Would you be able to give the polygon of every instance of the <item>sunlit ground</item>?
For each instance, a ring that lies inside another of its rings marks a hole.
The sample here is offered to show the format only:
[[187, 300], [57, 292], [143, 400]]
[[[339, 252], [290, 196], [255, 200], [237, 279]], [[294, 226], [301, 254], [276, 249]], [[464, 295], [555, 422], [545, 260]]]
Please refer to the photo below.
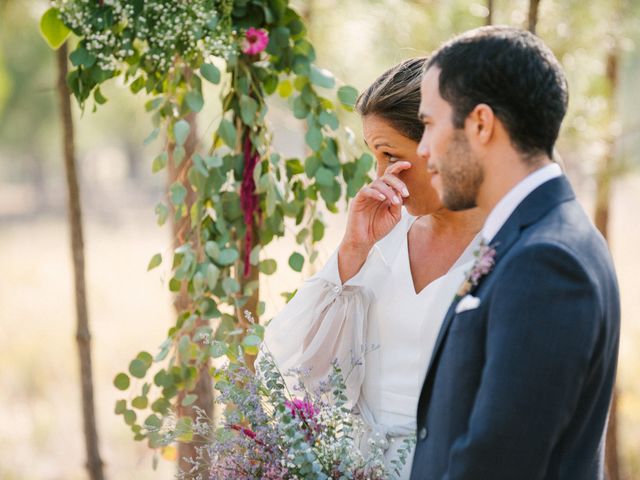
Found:
[[[0, 480], [61, 479], [85, 479], [78, 370], [74, 337], [75, 322], [67, 228], [64, 218], [49, 218], [0, 224]], [[167, 252], [168, 232], [154, 224], [153, 205], [149, 203], [116, 215], [110, 222], [93, 220], [89, 211], [86, 217], [87, 280], [93, 337], [94, 367], [99, 431], [107, 475], [112, 480], [172, 479], [174, 464], [161, 460], [158, 470], [152, 471], [152, 454], [143, 444], [133, 442], [129, 429], [112, 411], [117, 394], [111, 380], [142, 349], [153, 351], [162, 341], [173, 319], [169, 296], [165, 287], [166, 272], [161, 269], [146, 273], [147, 262], [155, 252]], [[621, 443], [629, 479], [640, 478], [640, 281], [638, 275], [640, 264], [640, 224], [637, 220], [640, 176], [618, 184], [612, 220], [612, 243], [621, 284], [624, 317], [620, 369], [620, 417]], [[283, 303], [278, 291], [293, 290], [302, 277], [284, 267], [291, 245], [281, 243], [270, 248], [269, 253], [281, 261], [280, 270], [263, 285], [264, 296], [272, 313]], [[332, 219], [321, 257], [325, 258], [339, 240], [345, 220], [341, 217]]]

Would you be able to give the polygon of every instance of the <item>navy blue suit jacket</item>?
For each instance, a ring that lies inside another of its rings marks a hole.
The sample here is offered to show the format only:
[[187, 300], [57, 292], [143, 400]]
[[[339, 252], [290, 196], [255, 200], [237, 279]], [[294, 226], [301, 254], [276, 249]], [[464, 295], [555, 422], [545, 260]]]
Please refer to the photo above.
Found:
[[619, 294], [612, 261], [606, 244], [577, 202], [565, 176], [548, 181], [529, 194], [513, 213], [491, 243], [496, 249], [496, 265], [470, 293], [480, 299], [479, 307], [456, 314], [454, 301], [444, 320], [420, 396], [417, 417], [418, 437], [411, 480], [587, 480], [603, 478], [604, 433], [615, 377], [619, 337]]

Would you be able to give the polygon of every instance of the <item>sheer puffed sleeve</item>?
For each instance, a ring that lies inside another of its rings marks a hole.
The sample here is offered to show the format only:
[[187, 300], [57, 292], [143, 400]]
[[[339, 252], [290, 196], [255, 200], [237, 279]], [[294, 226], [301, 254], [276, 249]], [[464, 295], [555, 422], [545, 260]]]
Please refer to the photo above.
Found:
[[372, 296], [370, 289], [366, 288], [367, 270], [371, 255], [358, 274], [343, 285], [340, 280], [337, 261], [337, 252], [335, 252], [321, 271], [303, 284], [295, 295], [279, 314], [266, 327], [264, 345], [273, 356], [279, 368], [283, 373], [292, 368], [301, 367], [310, 373], [304, 380], [307, 388], [315, 388], [319, 382], [327, 379], [331, 371], [331, 365], [335, 358], [341, 368], [345, 377], [349, 402], [353, 405], [357, 402], [361, 386], [364, 379], [364, 357], [362, 353], [367, 341], [367, 318]]

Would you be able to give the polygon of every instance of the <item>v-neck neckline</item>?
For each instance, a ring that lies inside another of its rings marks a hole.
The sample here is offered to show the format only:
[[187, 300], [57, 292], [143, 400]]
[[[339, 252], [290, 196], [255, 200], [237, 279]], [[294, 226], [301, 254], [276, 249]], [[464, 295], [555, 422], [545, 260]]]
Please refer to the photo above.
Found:
[[437, 277], [427, 284], [418, 292], [416, 286], [411, 267], [409, 249], [409, 236], [412, 226], [419, 217], [414, 217], [409, 223], [408, 227], [404, 236], [404, 262], [411, 291], [415, 297], [419, 297], [434, 284], [438, 283], [445, 278], [455, 269], [466, 262], [466, 258], [478, 242], [481, 232], [478, 232], [472, 240], [462, 252], [461, 254], [445, 273]]

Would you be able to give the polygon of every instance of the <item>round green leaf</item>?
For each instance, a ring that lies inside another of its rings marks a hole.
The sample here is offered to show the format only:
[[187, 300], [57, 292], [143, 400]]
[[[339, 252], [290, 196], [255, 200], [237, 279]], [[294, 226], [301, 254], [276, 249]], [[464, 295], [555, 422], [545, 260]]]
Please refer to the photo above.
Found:
[[160, 128], [154, 128], [144, 140], [143, 143], [145, 146], [149, 144], [155, 140], [158, 136], [160, 132]]
[[161, 419], [156, 415], [155, 414], [151, 414], [145, 421], [144, 423], [145, 427], [152, 429], [158, 429], [161, 427], [162, 423]]
[[216, 66], [212, 64], [205, 63], [200, 67], [200, 72], [205, 79], [214, 84], [218, 84], [220, 82], [221, 76], [220, 70]]
[[144, 362], [147, 366], [148, 367], [150, 367], [153, 361], [153, 356], [149, 353], [145, 351], [141, 351], [136, 357], [136, 358]]
[[139, 359], [135, 359], [131, 361], [129, 367], [129, 371], [131, 375], [137, 378], [144, 378], [147, 371], [148, 367], [144, 361]]
[[42, 15], [40, 22], [40, 32], [45, 40], [52, 49], [56, 50], [66, 41], [71, 31], [65, 26], [60, 18], [60, 13], [58, 9], [54, 8], [50, 8]]
[[312, 238], [314, 242], [321, 240], [324, 236], [325, 227], [321, 220], [315, 219], [312, 226]]
[[151, 407], [152, 411], [163, 414], [163, 413], [167, 412], [171, 405], [166, 399], [161, 397], [152, 403]]
[[214, 358], [218, 358], [223, 356], [227, 354], [228, 348], [226, 343], [218, 340], [216, 340], [211, 344], [210, 351], [210, 355]]
[[302, 119], [306, 118], [310, 111], [308, 106], [300, 94], [294, 99], [293, 104], [293, 110], [294, 116], [298, 119]]
[[160, 265], [162, 260], [162, 257], [160, 253], [156, 253], [151, 259], [148, 265], [147, 270], [148, 271]]
[[277, 263], [275, 260], [271, 259], [267, 259], [262, 261], [259, 263], [259, 271], [264, 274], [267, 275], [272, 275], [277, 269]]
[[207, 267], [207, 274], [206, 278], [209, 289], [213, 290], [216, 286], [220, 275], [220, 270], [214, 264], [210, 263]]
[[139, 409], [143, 409], [147, 408], [148, 404], [148, 398], [145, 396], [136, 396], [132, 401], [132, 406], [135, 408]]
[[120, 390], [125, 390], [129, 388], [130, 384], [130, 380], [128, 375], [124, 373], [119, 373], [115, 378], [113, 384], [114, 382], [114, 386]]
[[343, 106], [347, 107], [350, 111], [355, 105], [358, 95], [358, 91], [354, 87], [346, 85], [339, 88], [337, 92], [338, 98]]
[[187, 193], [186, 189], [181, 183], [176, 182], [170, 186], [170, 194], [171, 202], [175, 205], [179, 205], [183, 203]]
[[126, 424], [129, 425], [133, 425], [135, 422], [137, 417], [136, 413], [132, 410], [126, 410], [124, 413], [124, 419]]
[[304, 262], [304, 258], [300, 253], [296, 252], [294, 252], [289, 258], [288, 262], [290, 266], [293, 270], [297, 272], [301, 272]]
[[180, 120], [175, 123], [173, 130], [176, 144], [179, 146], [183, 146], [190, 132], [190, 126], [188, 122], [184, 120]]
[[122, 399], [120, 400], [118, 400], [115, 405], [115, 414], [123, 414], [126, 410], [126, 400]]
[[332, 171], [324, 167], [319, 167], [315, 174], [315, 177], [318, 184], [324, 186], [329, 186], [333, 185], [334, 179], [334, 175]]
[[336, 130], [339, 126], [339, 122], [337, 116], [332, 112], [325, 110], [323, 110], [320, 114], [318, 118], [319, 122], [324, 126], [329, 126], [332, 130]]
[[221, 251], [217, 243], [212, 241], [207, 241], [205, 245], [205, 251], [208, 256], [215, 260], [219, 257]]
[[90, 68], [94, 65], [96, 61], [96, 57], [93, 55], [83, 47], [79, 45], [69, 56], [70, 60], [74, 66], [82, 66], [86, 68]]
[[223, 280], [222, 285], [223, 289], [227, 295], [231, 295], [236, 293], [240, 291], [240, 285], [237, 280], [231, 277], [228, 277]]
[[181, 401], [182, 406], [188, 406], [192, 404], [197, 400], [198, 396], [199, 395], [193, 394], [188, 394], [183, 398], [182, 403]]
[[312, 83], [320, 87], [330, 89], [335, 86], [335, 79], [331, 73], [327, 70], [319, 68], [312, 64], [309, 78]]
[[231, 148], [235, 148], [236, 138], [236, 131], [232, 123], [228, 120], [223, 118], [220, 123], [218, 130], [218, 134], [225, 144]]
[[239, 257], [238, 251], [232, 248], [226, 248], [221, 251], [218, 257], [218, 262], [222, 265], [230, 265], [236, 261]]
[[162, 152], [157, 156], [154, 158], [152, 165], [152, 173], [156, 173], [163, 169], [166, 165], [167, 164], [168, 156], [167, 152], [165, 151], [166, 152]]
[[242, 95], [239, 102], [240, 110], [241, 117], [243, 122], [247, 125], [254, 125], [256, 118], [256, 114], [259, 108], [258, 104], [255, 99], [245, 95]]
[[313, 151], [317, 151], [321, 147], [323, 138], [322, 133], [320, 129], [315, 127], [310, 127], [305, 136], [306, 143]]
[[293, 86], [289, 80], [285, 78], [278, 86], [278, 92], [281, 97], [286, 98], [290, 96], [293, 92]]
[[159, 226], [162, 226], [166, 221], [167, 220], [169, 211], [167, 207], [162, 203], [158, 203], [155, 208], [155, 212], [157, 216], [157, 222]]
[[199, 92], [194, 90], [195, 91], [189, 91], [185, 96], [185, 102], [191, 111], [195, 112], [199, 112], [202, 110], [204, 103], [203, 95]]

